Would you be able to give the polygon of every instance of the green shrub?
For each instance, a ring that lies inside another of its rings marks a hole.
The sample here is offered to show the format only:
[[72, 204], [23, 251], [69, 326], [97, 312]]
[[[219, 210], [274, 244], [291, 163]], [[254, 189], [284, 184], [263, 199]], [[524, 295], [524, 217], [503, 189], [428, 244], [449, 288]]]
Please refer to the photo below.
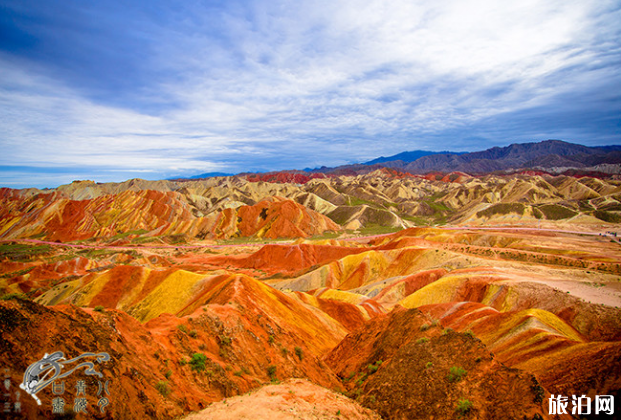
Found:
[[430, 324], [425, 323], [421, 325], [420, 330], [421, 331], [423, 332], [429, 329], [430, 328]]
[[472, 402], [468, 400], [462, 399], [461, 398], [458, 402], [455, 412], [460, 416], [466, 415], [466, 414], [470, 412], [473, 406]]
[[183, 358], [179, 360], [179, 364], [182, 366], [184, 366], [188, 363], [186, 359], [184, 358]]
[[168, 370], [164, 375], [166, 379], [170, 379], [171, 375], [172, 375], [172, 371], [170, 370]]
[[433, 365], [434, 364], [430, 361], [431, 362], [427, 362], [426, 367], [427, 369], [432, 367]]
[[156, 388], [158, 391], [162, 396], [166, 397], [169, 395], [170, 391], [168, 388], [168, 383], [165, 381], [160, 381], [156, 384]]
[[418, 344], [423, 344], [429, 341], [429, 338], [425, 337], [423, 337], [419, 338], [416, 342]]
[[458, 382], [463, 379], [464, 376], [466, 376], [467, 372], [461, 367], [454, 366], [449, 369], [449, 374], [447, 374], [447, 380], [450, 382]]
[[383, 362], [382, 360], [378, 360], [373, 364], [368, 365], [368, 369], [370, 374], [372, 374], [376, 372], [379, 368]]
[[470, 330], [468, 330], [463, 333], [470, 338], [476, 338], [475, 334]]
[[269, 335], [268, 339], [268, 343], [271, 345], [275, 343], [274, 342], [275, 340], [273, 335]]
[[275, 376], [277, 368], [275, 365], [269, 365], [267, 369], [268, 376], [269, 376], [271, 381], [273, 382], [277, 380], [276, 376]]
[[184, 333], [187, 333], [187, 327], [186, 329], [185, 325], [181, 324], [179, 326], [178, 324], [178, 329]]
[[203, 371], [205, 368], [205, 363], [207, 359], [207, 358], [204, 354], [200, 353], [194, 353], [189, 363], [190, 363], [192, 370], [195, 370], [199, 372]]
[[94, 307], [94, 311], [101, 312], [105, 312], [105, 310], [103, 306], [101, 305], [99, 305]]
[[300, 361], [301, 360], [302, 360], [304, 356], [303, 353], [302, 349], [299, 347], [295, 347], [294, 350]]
[[197, 338], [198, 334], [196, 330], [192, 330], [190, 331], [189, 331], [188, 335], [193, 338]]

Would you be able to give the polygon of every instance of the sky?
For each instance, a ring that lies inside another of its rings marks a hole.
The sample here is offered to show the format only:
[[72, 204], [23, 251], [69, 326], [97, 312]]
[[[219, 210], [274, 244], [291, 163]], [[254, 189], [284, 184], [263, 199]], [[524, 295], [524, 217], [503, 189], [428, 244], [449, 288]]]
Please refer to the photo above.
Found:
[[309, 1], [249, 0], [180, 1], [0, 0], [0, 187], [52, 187], [84, 179], [106, 182], [138, 178], [154, 180], [213, 172], [234, 173], [342, 165], [413, 150], [474, 151], [516, 143], [558, 139], [591, 146], [621, 143], [621, 1], [524, 0], [517, 2], [482, 0], [377, 0]]

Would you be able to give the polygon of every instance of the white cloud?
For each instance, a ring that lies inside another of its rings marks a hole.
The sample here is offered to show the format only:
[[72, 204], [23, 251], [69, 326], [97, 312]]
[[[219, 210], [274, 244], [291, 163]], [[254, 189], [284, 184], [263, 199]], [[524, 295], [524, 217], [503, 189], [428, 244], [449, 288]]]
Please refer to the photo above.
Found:
[[[325, 164], [387, 153], [390, 142], [376, 140], [393, 138], [399, 148], [438, 148], [434, 143], [404, 144], [405, 139], [474, 123], [482, 119], [553, 103], [555, 97], [619, 77], [606, 62], [586, 73], [577, 70], [606, 59], [601, 56], [602, 34], [617, 36], [613, 29], [620, 12], [610, 11], [615, 2], [528, 0], [513, 3], [481, 0], [304, 2], [255, 1], [245, 9], [230, 8], [218, 14], [208, 14], [193, 2], [167, 25], [147, 21], [138, 26], [152, 37], [153, 53], [148, 59], [151, 67], [167, 76], [136, 93], [140, 100], [166, 98], [172, 104], [154, 113], [129, 103], [124, 107], [98, 101], [67, 82], [46, 74], [45, 69], [6, 55], [0, 57], [0, 67], [4, 75], [0, 84], [1, 141], [4, 151], [0, 164], [115, 167], [125, 171], [206, 171], [227, 170], [226, 161], [247, 162], [256, 156], [299, 159], [290, 143], [305, 142], [299, 146], [308, 152], [307, 161], [316, 161], [326, 154]], [[348, 156], [339, 157], [327, 140], [332, 137], [347, 143]], [[618, 38], [612, 38], [608, 49], [618, 48]]]

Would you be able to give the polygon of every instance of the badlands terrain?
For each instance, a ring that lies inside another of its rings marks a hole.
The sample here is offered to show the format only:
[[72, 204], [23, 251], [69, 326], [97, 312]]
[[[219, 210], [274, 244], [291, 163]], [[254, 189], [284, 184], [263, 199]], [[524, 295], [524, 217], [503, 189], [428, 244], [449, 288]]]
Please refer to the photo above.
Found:
[[[103, 184], [82, 180], [50, 190], [0, 190], [0, 368], [17, 388], [27, 367], [49, 353], [62, 350], [68, 358], [88, 352], [107, 352], [111, 359], [97, 367], [110, 383], [110, 403], [103, 414], [98, 406], [97, 380], [77, 372], [65, 379], [70, 389], [82, 377], [90, 387], [86, 418], [145, 419], [187, 418], [192, 419], [541, 419], [572, 418], [548, 414], [549, 395], [614, 395], [618, 414], [621, 383], [621, 243], [621, 182], [616, 175], [572, 176], [533, 171], [472, 176], [460, 171], [414, 175], [395, 168], [380, 168], [362, 174], [286, 173], [169, 181], [132, 181]], [[22, 418], [51, 418], [53, 394], [51, 386], [38, 393], [42, 406], [22, 392]], [[73, 408], [71, 389], [66, 411]]]

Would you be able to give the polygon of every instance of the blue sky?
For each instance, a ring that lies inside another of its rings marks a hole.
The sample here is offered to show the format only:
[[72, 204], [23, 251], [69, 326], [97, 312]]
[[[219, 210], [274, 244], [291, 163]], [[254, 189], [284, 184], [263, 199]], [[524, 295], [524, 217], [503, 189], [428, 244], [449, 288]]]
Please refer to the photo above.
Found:
[[358, 162], [407, 150], [440, 150], [473, 151], [520, 142], [560, 139], [587, 145], [621, 144], [621, 1], [524, 0], [519, 2], [471, 0], [401, 1], [208, 1], [194, 0], [180, 1], [0, 0], [0, 187], [52, 187], [75, 180], [120, 181], [131, 178], [158, 179], [216, 171], [232, 172], [291, 169]]

